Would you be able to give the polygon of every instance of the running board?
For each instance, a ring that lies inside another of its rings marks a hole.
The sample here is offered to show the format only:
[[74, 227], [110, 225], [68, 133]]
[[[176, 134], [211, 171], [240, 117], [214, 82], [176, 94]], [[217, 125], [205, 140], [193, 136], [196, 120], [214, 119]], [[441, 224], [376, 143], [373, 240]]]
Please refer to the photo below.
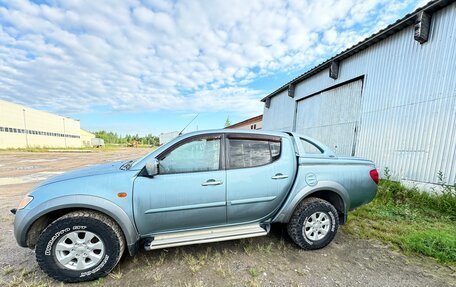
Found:
[[254, 237], [267, 235], [269, 231], [269, 224], [264, 228], [257, 224], [250, 224], [246, 225], [241, 225], [226, 227], [221, 227], [201, 230], [180, 232], [158, 235], [151, 239], [146, 239], [144, 247], [146, 251], [157, 249], [187, 245], [206, 243]]

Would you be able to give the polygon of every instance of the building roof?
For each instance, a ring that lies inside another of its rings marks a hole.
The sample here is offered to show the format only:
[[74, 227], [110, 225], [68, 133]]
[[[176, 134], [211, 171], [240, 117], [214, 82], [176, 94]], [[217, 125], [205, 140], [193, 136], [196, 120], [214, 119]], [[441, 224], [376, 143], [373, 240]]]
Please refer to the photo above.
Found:
[[0, 100], [0, 104], [5, 103], [10, 105], [17, 106], [18, 108], [30, 110], [35, 111], [46, 114], [59, 117], [68, 119], [76, 121], [80, 121], [79, 119], [75, 119], [67, 116], [64, 116], [46, 111], [29, 107], [22, 104], [20, 104], [13, 102], [1, 99]]
[[369, 37], [318, 65], [299, 76], [268, 95], [261, 100], [263, 103], [267, 98], [271, 98], [280, 93], [287, 90], [290, 84], [296, 84], [316, 74], [329, 67], [332, 61], [339, 62], [383, 40], [415, 23], [416, 20], [419, 14], [423, 11], [431, 14], [455, 2], [456, 0], [435, 0], [428, 3], [424, 6], [415, 10], [415, 11], [406, 15], [402, 18], [373, 34]]
[[80, 128], [81, 135], [84, 134], [88, 136], [92, 136], [95, 137], [95, 134], [91, 132], [84, 129]]
[[260, 115], [253, 117], [237, 123], [229, 126], [224, 129], [226, 129], [235, 128], [241, 126], [257, 123], [257, 122], [262, 121], [263, 115]]

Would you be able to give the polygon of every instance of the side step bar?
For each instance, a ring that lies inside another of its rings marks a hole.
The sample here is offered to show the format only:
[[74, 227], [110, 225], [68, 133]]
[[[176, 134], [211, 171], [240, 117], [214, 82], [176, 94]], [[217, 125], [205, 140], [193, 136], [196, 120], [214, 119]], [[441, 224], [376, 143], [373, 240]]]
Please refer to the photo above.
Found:
[[144, 247], [146, 251], [157, 249], [187, 245], [206, 243], [254, 237], [267, 235], [269, 231], [269, 224], [264, 228], [257, 224], [250, 224], [246, 225], [241, 225], [226, 227], [221, 227], [201, 230], [180, 232], [158, 235], [150, 239], [146, 239]]

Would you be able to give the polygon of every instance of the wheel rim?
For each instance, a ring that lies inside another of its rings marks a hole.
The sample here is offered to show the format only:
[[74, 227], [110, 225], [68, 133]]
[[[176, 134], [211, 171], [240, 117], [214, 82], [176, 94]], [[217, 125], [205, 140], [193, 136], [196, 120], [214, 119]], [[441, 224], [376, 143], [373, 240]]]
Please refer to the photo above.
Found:
[[324, 212], [316, 212], [307, 218], [304, 224], [302, 232], [304, 236], [313, 241], [317, 241], [323, 239], [328, 233], [330, 229], [331, 223], [330, 219], [328, 214]]
[[73, 231], [60, 238], [55, 247], [55, 257], [60, 264], [66, 268], [78, 271], [87, 269], [96, 266], [102, 259], [105, 253], [105, 246], [102, 240], [94, 233], [86, 231]]

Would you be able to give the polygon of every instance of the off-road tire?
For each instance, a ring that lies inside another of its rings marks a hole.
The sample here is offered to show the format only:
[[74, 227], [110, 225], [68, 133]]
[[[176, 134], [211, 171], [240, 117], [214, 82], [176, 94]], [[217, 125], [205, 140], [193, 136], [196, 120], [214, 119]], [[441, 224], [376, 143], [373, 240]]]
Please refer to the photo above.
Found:
[[[339, 224], [339, 219], [337, 211], [333, 205], [323, 199], [310, 197], [303, 200], [295, 210], [287, 226], [287, 230], [290, 237], [297, 245], [306, 250], [313, 250], [320, 249], [328, 245], [334, 238], [337, 232]], [[304, 224], [308, 218], [316, 212], [323, 212], [329, 215], [330, 223], [331, 225], [328, 232], [322, 239], [315, 241], [307, 237], [303, 230]]]
[[[48, 275], [56, 280], [69, 283], [73, 283], [94, 280], [107, 275], [118, 263], [125, 249], [125, 241], [120, 227], [109, 217], [99, 212], [86, 210], [81, 210], [69, 213], [59, 218], [46, 227], [40, 235], [37, 242], [35, 251], [37, 261], [41, 269]], [[94, 233], [104, 242], [105, 248], [103, 259], [96, 265], [90, 268], [81, 271], [71, 270], [66, 268], [57, 261], [55, 253], [55, 247], [59, 239], [66, 234], [73, 231], [82, 229]]]

